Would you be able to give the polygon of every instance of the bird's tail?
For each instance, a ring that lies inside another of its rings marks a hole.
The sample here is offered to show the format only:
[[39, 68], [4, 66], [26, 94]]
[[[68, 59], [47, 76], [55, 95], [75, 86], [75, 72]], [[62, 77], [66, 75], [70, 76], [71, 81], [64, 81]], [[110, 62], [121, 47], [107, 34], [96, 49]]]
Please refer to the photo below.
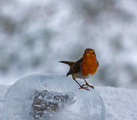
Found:
[[74, 63], [75, 62], [67, 61], [59, 61], [59, 62], [69, 65], [71, 67]]

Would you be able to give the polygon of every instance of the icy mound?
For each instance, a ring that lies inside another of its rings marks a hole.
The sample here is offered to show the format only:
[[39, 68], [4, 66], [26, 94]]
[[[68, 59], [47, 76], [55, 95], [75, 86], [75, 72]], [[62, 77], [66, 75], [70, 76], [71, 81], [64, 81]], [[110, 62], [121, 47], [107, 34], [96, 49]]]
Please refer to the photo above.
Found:
[[7, 93], [5, 97], [4, 105], [4, 109], [3, 120], [56, 120], [105, 120], [105, 109], [104, 104], [101, 97], [98, 92], [94, 89], [90, 88], [89, 87], [90, 91], [83, 89], [77, 89], [80, 87], [71, 79], [73, 78], [58, 75], [48, 74], [34, 74], [36, 75], [31, 75], [23, 78], [19, 80], [14, 84], [11, 87]]

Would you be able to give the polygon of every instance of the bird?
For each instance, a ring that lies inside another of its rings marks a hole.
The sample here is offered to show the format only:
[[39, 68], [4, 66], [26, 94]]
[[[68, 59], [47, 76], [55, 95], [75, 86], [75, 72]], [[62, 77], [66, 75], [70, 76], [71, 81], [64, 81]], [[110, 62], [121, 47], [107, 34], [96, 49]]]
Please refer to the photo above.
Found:
[[[87, 83], [86, 79], [95, 74], [99, 66], [99, 63], [96, 57], [96, 54], [94, 49], [88, 48], [86, 49], [85, 50], [83, 56], [79, 60], [75, 62], [69, 61], [59, 61], [59, 62], [69, 65], [70, 68], [67, 74], [65, 75], [67, 76], [72, 75], [73, 80], [81, 87], [78, 89], [84, 89], [89, 90], [88, 87], [88, 86], [94, 89], [94, 86], [88, 84], [88, 81]], [[85, 83], [86, 84], [80, 85], [80, 84], [76, 79], [76, 78], [83, 79], [84, 79]]]

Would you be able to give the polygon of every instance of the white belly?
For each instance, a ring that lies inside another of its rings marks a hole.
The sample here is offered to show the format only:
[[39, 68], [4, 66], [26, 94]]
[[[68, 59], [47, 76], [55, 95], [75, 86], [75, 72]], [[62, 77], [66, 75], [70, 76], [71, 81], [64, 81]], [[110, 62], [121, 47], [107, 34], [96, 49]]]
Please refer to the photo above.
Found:
[[82, 73], [78, 73], [74, 75], [75, 78], [86, 79], [92, 76], [91, 75], [90, 73], [88, 76], [84, 76], [80, 74]]

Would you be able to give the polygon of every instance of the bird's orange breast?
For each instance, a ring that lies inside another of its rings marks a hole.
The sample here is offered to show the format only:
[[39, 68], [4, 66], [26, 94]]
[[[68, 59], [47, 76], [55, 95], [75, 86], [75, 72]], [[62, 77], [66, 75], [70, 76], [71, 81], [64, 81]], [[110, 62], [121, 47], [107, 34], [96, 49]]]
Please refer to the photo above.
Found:
[[83, 59], [83, 61], [81, 63], [81, 72], [83, 76], [88, 76], [90, 73], [91, 75], [95, 74], [96, 70], [97, 72], [98, 65], [96, 59]]

